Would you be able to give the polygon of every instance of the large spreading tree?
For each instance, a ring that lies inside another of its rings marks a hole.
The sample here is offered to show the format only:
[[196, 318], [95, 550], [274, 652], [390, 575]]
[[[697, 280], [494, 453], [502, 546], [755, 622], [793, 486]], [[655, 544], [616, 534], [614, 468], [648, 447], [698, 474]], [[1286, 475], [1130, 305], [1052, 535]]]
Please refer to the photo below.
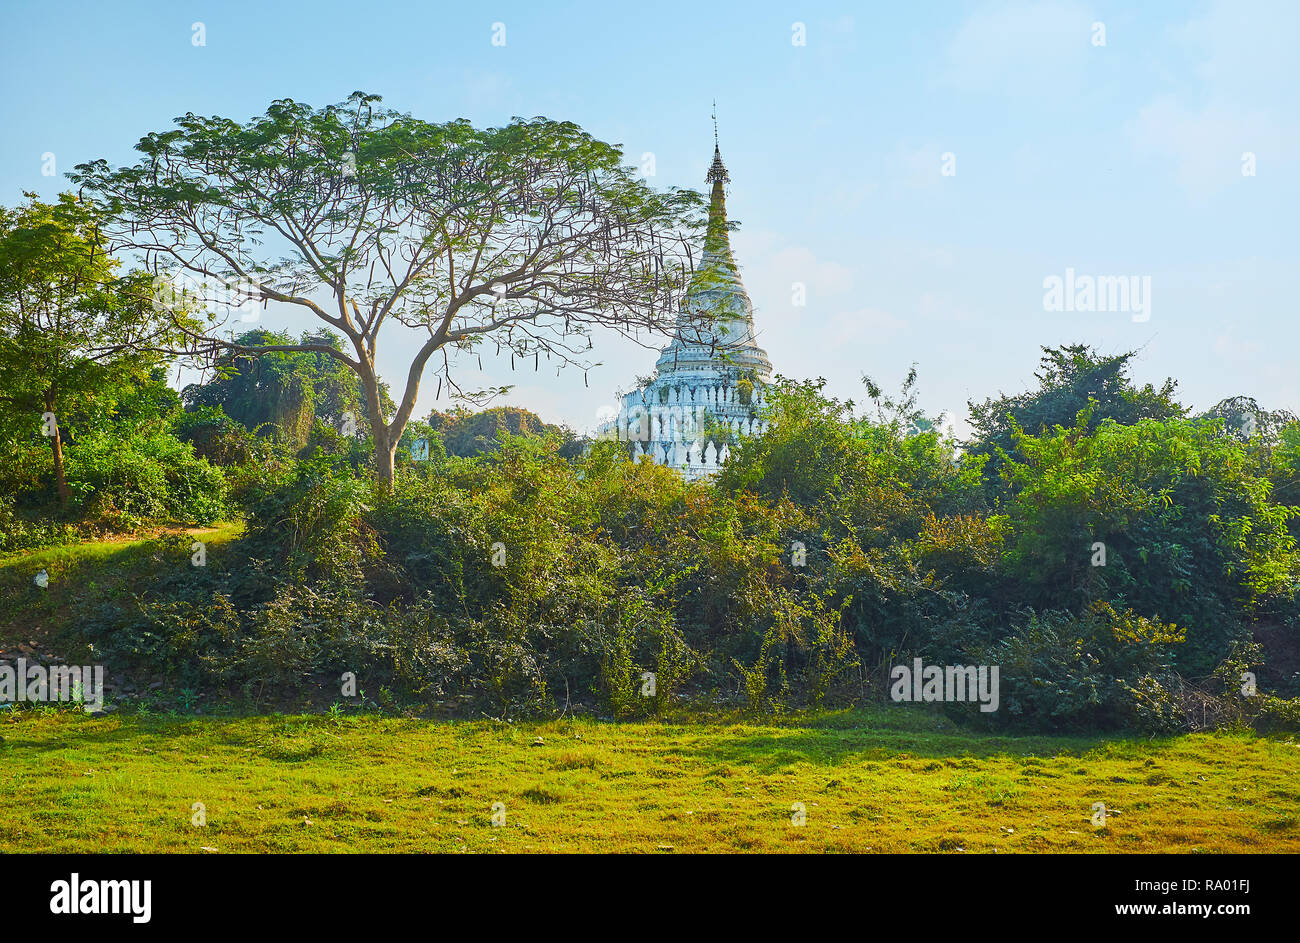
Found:
[[[536, 118], [480, 131], [463, 119], [439, 125], [379, 107], [378, 96], [355, 93], [345, 102], [320, 109], [282, 99], [249, 123], [191, 114], [176, 119], [176, 129], [146, 136], [136, 147], [143, 157], [132, 166], [113, 169], [103, 160], [78, 166], [72, 178], [100, 200], [113, 220], [116, 245], [143, 255], [149, 268], [174, 279], [186, 275], [203, 301], [217, 300], [209, 289], [219, 285], [223, 301], [296, 305], [344, 336], [344, 348], [306, 343], [261, 346], [254, 352], [313, 351], [336, 358], [357, 374], [364, 389], [378, 481], [391, 485], [396, 447], [412, 415], [421, 383], [430, 370], [460, 396], [493, 392], [463, 390], [452, 368], [486, 342], [513, 361], [586, 367], [592, 327], [607, 326], [630, 336], [671, 330], [691, 260], [690, 237], [701, 198], [691, 191], [654, 191], [623, 165], [619, 148], [595, 139], [574, 124]], [[409, 368], [392, 416], [384, 414], [377, 363], [380, 338], [410, 348]], [[188, 353], [213, 356], [240, 345], [222, 337], [220, 321], [211, 318], [204, 331], [192, 333]]]

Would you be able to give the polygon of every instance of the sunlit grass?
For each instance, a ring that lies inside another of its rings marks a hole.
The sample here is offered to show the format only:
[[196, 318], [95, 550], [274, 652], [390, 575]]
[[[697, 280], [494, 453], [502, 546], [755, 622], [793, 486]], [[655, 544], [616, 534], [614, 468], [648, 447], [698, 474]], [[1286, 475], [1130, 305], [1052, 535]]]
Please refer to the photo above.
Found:
[[[1009, 852], [1297, 852], [1300, 848], [1300, 750], [1294, 738], [1263, 738], [1248, 734], [1200, 734], [1153, 741], [990, 736], [971, 733], [919, 708], [823, 715], [777, 723], [608, 723], [568, 719], [535, 724], [455, 723], [369, 717], [275, 716], [223, 719], [175, 719], [118, 715], [95, 719], [69, 713], [16, 711], [0, 730], [0, 851], [326, 852], [397, 851], [479, 852], [612, 851], [662, 853], [742, 851]], [[1109, 809], [1105, 828], [1091, 823], [1096, 801]], [[191, 825], [195, 802], [205, 805], [207, 825]], [[493, 803], [504, 804], [505, 826], [492, 825]], [[791, 824], [800, 803], [807, 824]]]

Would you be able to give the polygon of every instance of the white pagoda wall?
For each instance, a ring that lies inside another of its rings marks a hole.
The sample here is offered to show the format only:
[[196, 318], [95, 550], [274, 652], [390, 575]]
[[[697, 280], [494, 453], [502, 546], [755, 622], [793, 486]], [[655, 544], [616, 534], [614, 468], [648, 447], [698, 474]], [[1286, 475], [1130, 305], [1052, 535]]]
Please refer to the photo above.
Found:
[[[750, 403], [742, 403], [736, 386], [716, 376], [711, 382], [701, 377], [659, 377], [648, 386], [624, 396], [618, 419], [601, 430], [601, 436], [631, 442], [633, 456], [648, 455], [658, 464], [676, 468], [691, 480], [716, 473], [729, 456], [731, 448], [725, 443], [710, 442], [697, 437], [703, 423], [709, 420], [744, 436], [758, 435], [766, 429], [766, 423], [752, 415], [765, 405], [763, 388], [756, 384]], [[661, 390], [667, 389], [666, 402], [660, 402]]]

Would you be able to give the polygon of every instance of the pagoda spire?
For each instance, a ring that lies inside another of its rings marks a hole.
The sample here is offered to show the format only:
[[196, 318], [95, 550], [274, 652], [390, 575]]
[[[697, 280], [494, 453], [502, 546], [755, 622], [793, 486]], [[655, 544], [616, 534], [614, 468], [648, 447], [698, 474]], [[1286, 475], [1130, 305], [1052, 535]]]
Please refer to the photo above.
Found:
[[721, 157], [717, 129], [716, 106], [715, 100], [713, 116], [715, 136], [715, 151], [712, 163], [705, 177], [706, 181], [712, 184], [705, 243], [705, 261], [720, 261], [734, 267], [734, 263], [729, 242], [729, 230], [726, 213], [724, 185], [730, 182], [730, 177]]
[[729, 183], [730, 179], [720, 155], [717, 118], [716, 111], [716, 100], [714, 100], [712, 117], [715, 137], [715, 153], [713, 162], [706, 176], [706, 182], [720, 183]]
[[764, 350], [758, 345], [753, 316], [753, 305], [746, 291], [730, 243], [730, 231], [725, 202], [725, 186], [729, 181], [729, 174], [723, 162], [717, 137], [715, 116], [715, 153], [705, 177], [712, 190], [702, 253], [679, 304], [676, 333], [672, 341], [662, 351], [656, 367], [658, 377], [677, 377], [692, 387], [710, 382], [710, 378], [732, 382], [741, 370], [759, 382], [766, 383], [771, 376], [771, 365]]

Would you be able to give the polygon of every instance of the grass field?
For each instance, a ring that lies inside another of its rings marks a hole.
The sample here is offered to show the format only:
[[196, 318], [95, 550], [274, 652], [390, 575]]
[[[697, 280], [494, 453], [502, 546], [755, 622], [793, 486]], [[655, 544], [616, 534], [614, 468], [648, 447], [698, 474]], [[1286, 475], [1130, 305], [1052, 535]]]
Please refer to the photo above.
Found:
[[[570, 719], [545, 723], [441, 722], [366, 716], [285, 715], [236, 717], [145, 715], [129, 711], [99, 717], [54, 710], [0, 710], [0, 851], [158, 851], [195, 853], [401, 851], [477, 852], [618, 851], [665, 853], [742, 851], [1003, 852], [1300, 852], [1300, 747], [1294, 736], [1194, 735], [1158, 740], [992, 736], [967, 730], [924, 708], [903, 706], [758, 722], [700, 718], [687, 723], [615, 723]], [[145, 589], [163, 561], [153, 541], [130, 538], [51, 549], [0, 559], [0, 648], [54, 646], [87, 590], [111, 596]], [[224, 525], [191, 533], [219, 554], [240, 528]], [[1109, 811], [1105, 827], [1093, 826], [1093, 805], [1101, 801]], [[43, 591], [31, 583], [40, 568], [51, 578]], [[195, 803], [203, 803], [206, 825], [193, 825]], [[504, 811], [504, 826], [493, 825], [494, 804]]]
[[[223, 719], [120, 715], [96, 718], [52, 710], [0, 712], [0, 851], [332, 852], [547, 852], [551, 851], [700, 852], [1300, 852], [1300, 744], [1292, 739], [1220, 734], [1150, 741], [981, 736], [917, 708], [826, 714], [775, 724], [716, 722], [619, 724], [573, 720], [514, 726], [488, 722], [434, 722], [374, 717], [270, 716]], [[1104, 802], [1110, 814], [1104, 828], [1091, 822], [1095, 802]], [[203, 803], [207, 825], [192, 825], [194, 803]], [[493, 825], [493, 803], [504, 804], [504, 826]], [[806, 824], [792, 823], [801, 802]]]

